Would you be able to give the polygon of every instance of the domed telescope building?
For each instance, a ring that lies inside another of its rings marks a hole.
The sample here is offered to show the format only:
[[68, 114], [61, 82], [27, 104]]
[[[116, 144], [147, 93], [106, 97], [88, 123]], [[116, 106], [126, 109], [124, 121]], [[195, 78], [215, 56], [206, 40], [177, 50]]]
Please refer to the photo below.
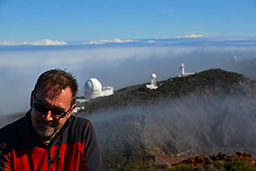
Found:
[[157, 89], [158, 87], [156, 83], [156, 79], [157, 75], [154, 73], [152, 73], [150, 77], [151, 79], [151, 84], [147, 84], [146, 87], [150, 89]]
[[99, 97], [112, 95], [113, 93], [113, 87], [108, 86], [106, 87], [102, 87], [102, 86], [99, 80], [95, 78], [90, 78], [90, 79], [86, 81], [84, 88], [84, 98], [87, 99], [93, 99]]

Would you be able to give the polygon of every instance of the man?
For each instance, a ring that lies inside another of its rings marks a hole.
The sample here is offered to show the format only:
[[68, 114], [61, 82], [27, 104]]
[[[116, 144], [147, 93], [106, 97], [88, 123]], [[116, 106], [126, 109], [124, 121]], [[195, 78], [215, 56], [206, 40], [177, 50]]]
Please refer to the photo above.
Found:
[[65, 71], [56, 69], [43, 73], [38, 79], [34, 89], [31, 94], [31, 99], [30, 104], [31, 108], [24, 117], [0, 129], [0, 171], [4, 170], [7, 171], [11, 170], [14, 171], [34, 171], [38, 170], [43, 171], [49, 170], [60, 171], [83, 171], [81, 170], [98, 171], [103, 170], [102, 162], [93, 126], [89, 120], [72, 115], [72, 112], [76, 106], [75, 102], [77, 91], [77, 83], [73, 76]]

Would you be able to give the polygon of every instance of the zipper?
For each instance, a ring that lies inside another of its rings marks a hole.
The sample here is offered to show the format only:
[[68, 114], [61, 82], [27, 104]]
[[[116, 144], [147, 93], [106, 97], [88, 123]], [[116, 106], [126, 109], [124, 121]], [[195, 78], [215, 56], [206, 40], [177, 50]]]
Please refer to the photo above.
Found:
[[58, 147], [57, 150], [57, 158], [56, 171], [58, 171], [58, 164], [60, 160], [60, 156], [59, 151], [60, 151], [60, 147]]
[[[50, 169], [50, 167], [53, 161], [52, 162], [51, 155], [51, 147], [49, 147], [48, 150], [48, 160], [47, 158], [48, 166], [47, 171], [51, 170]], [[52, 159], [54, 160], [57, 159], [57, 160], [56, 163], [57, 161], [56, 166], [56, 171], [58, 171], [58, 167], [60, 159], [60, 154], [59, 150], [60, 152], [60, 147], [58, 147], [57, 150], [56, 154], [56, 158]]]
[[52, 163], [51, 160], [51, 147], [49, 147], [48, 150], [48, 157], [47, 162], [48, 160], [48, 166], [47, 171], [49, 171], [51, 163]]

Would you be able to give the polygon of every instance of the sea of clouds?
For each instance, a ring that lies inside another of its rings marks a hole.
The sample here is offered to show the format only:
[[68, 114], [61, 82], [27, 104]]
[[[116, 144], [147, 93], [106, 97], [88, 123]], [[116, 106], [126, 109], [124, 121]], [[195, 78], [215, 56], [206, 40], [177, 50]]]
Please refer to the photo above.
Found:
[[224, 40], [220, 41], [212, 40], [210, 41], [205, 38], [180, 38], [175, 39], [122, 40], [118, 39], [84, 43], [44, 40], [40, 42], [21, 44], [1, 44], [0, 49], [0, 84], [1, 88], [0, 107], [1, 110], [0, 115], [4, 115], [19, 112], [24, 112], [30, 109], [30, 94], [39, 75], [44, 71], [55, 68], [65, 69], [77, 78], [79, 86], [78, 96], [82, 96], [84, 83], [90, 78], [97, 78], [102, 84], [102, 86], [112, 86], [117, 90], [128, 86], [150, 82], [150, 75], [154, 72], [157, 76], [157, 81], [164, 80], [169, 78], [178, 76], [180, 73], [179, 67], [181, 63], [185, 63], [185, 71], [190, 72], [199, 72], [207, 69], [223, 67], [238, 62], [256, 58], [256, 45], [255, 41], [249, 40], [238, 40], [234, 41]]

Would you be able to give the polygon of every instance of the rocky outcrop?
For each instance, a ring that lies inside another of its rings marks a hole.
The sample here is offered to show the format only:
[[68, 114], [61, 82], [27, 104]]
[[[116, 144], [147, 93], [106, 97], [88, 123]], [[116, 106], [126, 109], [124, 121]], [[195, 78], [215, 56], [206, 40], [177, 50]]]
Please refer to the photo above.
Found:
[[[205, 155], [194, 156], [184, 160], [177, 164], [186, 164], [192, 167], [197, 166], [205, 166], [211, 164], [212, 164], [216, 161], [224, 161], [222, 162], [235, 161], [242, 160], [247, 162], [255, 166], [256, 162], [252, 155], [247, 152], [238, 152], [235, 154], [229, 155], [221, 152], [217, 154], [218, 155], [214, 154], [210, 155], [209, 157]], [[176, 163], [175, 165], [177, 165]]]

